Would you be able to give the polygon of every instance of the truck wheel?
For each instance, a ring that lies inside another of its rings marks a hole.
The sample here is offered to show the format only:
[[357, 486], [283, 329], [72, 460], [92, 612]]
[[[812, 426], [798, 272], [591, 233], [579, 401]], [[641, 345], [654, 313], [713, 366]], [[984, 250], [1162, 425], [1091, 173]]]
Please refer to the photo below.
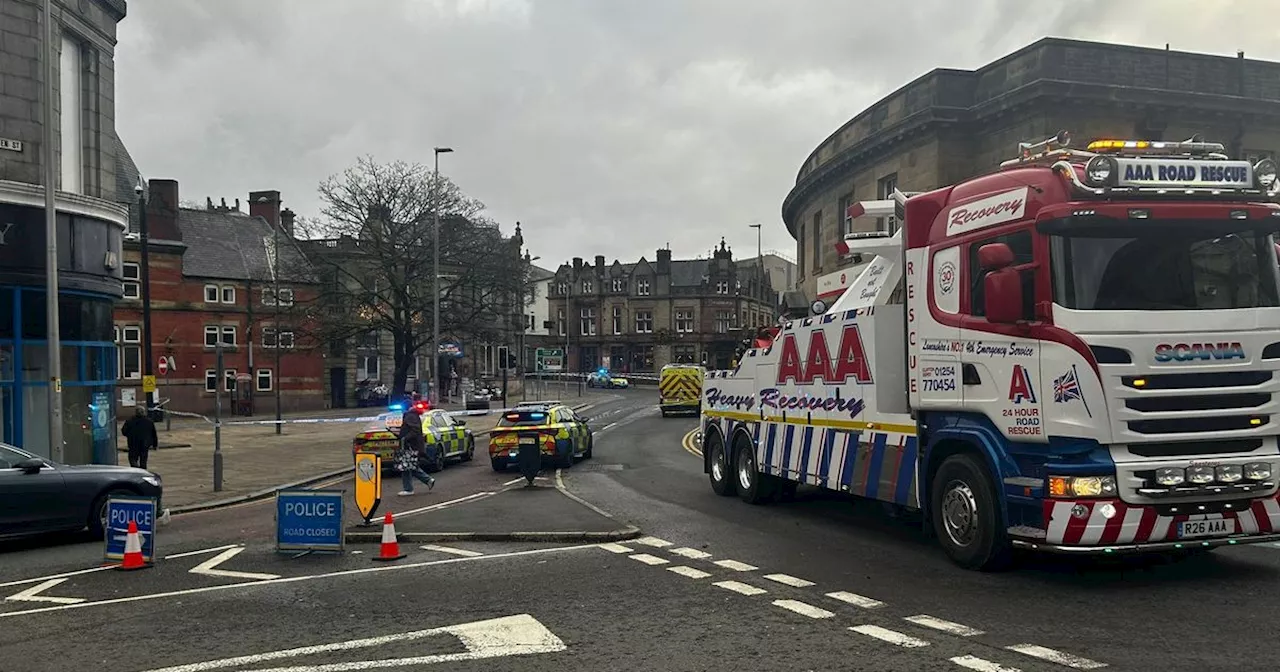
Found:
[[947, 458], [939, 468], [933, 480], [930, 507], [934, 531], [947, 555], [957, 564], [965, 568], [986, 571], [996, 570], [1007, 566], [1011, 555], [1011, 550], [1004, 530], [1000, 528], [994, 485], [985, 466], [978, 457], [968, 454], [958, 454]]
[[728, 463], [723, 440], [716, 434], [707, 443], [706, 448], [709, 452], [710, 464], [709, 475], [712, 488], [715, 493], [721, 496], [731, 496], [735, 494], [734, 482], [731, 477], [731, 469]]
[[734, 474], [735, 484], [739, 497], [745, 502], [751, 504], [763, 504], [771, 500], [774, 490], [774, 483], [768, 476], [758, 472], [753, 446], [747, 445], [739, 445], [735, 455], [735, 467]]

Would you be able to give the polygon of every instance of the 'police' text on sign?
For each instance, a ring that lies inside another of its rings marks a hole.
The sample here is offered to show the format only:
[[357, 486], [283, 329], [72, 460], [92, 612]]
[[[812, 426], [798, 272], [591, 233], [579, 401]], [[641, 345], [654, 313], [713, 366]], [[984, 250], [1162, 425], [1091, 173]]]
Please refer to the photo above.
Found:
[[277, 525], [277, 549], [281, 551], [343, 551], [345, 541], [342, 527], [344, 490], [278, 490], [276, 519]]
[[107, 506], [107, 523], [105, 527], [105, 550], [104, 557], [108, 560], [123, 560], [129, 522], [136, 522], [140, 540], [144, 562], [152, 562], [154, 555], [154, 535], [156, 516], [156, 502], [154, 498], [129, 497], [109, 498]]

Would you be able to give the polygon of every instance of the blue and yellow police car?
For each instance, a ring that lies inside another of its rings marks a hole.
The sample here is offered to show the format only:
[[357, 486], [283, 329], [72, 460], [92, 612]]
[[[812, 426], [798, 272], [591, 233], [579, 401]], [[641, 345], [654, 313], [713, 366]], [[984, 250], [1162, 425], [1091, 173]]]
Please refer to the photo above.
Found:
[[509, 466], [515, 466], [521, 450], [539, 450], [544, 460], [550, 459], [557, 467], [570, 468], [577, 458], [587, 459], [592, 456], [593, 432], [585, 418], [577, 414], [572, 408], [557, 401], [523, 403], [504, 414], [491, 432], [489, 451], [493, 469], [502, 472]]

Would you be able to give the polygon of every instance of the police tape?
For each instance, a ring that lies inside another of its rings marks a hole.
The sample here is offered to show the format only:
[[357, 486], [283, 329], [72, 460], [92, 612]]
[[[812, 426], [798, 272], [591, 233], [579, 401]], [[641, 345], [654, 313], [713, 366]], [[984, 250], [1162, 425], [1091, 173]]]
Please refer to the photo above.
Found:
[[[276, 420], [225, 420], [220, 423], [206, 415], [182, 411], [166, 410], [164, 412], [180, 417], [188, 417], [201, 419], [210, 424], [224, 426], [267, 426], [281, 424], [313, 424], [374, 422], [393, 412], [372, 416], [322, 418], [296, 418]], [[480, 409], [447, 411], [446, 414], [452, 416], [479, 416], [501, 414], [521, 410], [521, 406], [527, 407], [541, 402], [536, 401], [524, 402], [516, 407], [496, 409]], [[151, 410], [165, 410], [157, 407]]]

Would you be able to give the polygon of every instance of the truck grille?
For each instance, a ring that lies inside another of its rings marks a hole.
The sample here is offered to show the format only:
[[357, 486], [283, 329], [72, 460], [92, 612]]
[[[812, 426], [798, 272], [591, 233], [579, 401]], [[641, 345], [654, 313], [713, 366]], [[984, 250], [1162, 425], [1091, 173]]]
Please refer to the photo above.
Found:
[[[1142, 376], [1125, 376], [1120, 380], [1125, 389], [1125, 425], [1131, 433], [1154, 438], [1213, 432], [1245, 432], [1269, 425], [1271, 409], [1264, 409], [1273, 399], [1272, 392], [1256, 390], [1273, 380], [1273, 371], [1240, 371], [1157, 374]], [[1211, 444], [1202, 444], [1208, 453], [1220, 452]]]

